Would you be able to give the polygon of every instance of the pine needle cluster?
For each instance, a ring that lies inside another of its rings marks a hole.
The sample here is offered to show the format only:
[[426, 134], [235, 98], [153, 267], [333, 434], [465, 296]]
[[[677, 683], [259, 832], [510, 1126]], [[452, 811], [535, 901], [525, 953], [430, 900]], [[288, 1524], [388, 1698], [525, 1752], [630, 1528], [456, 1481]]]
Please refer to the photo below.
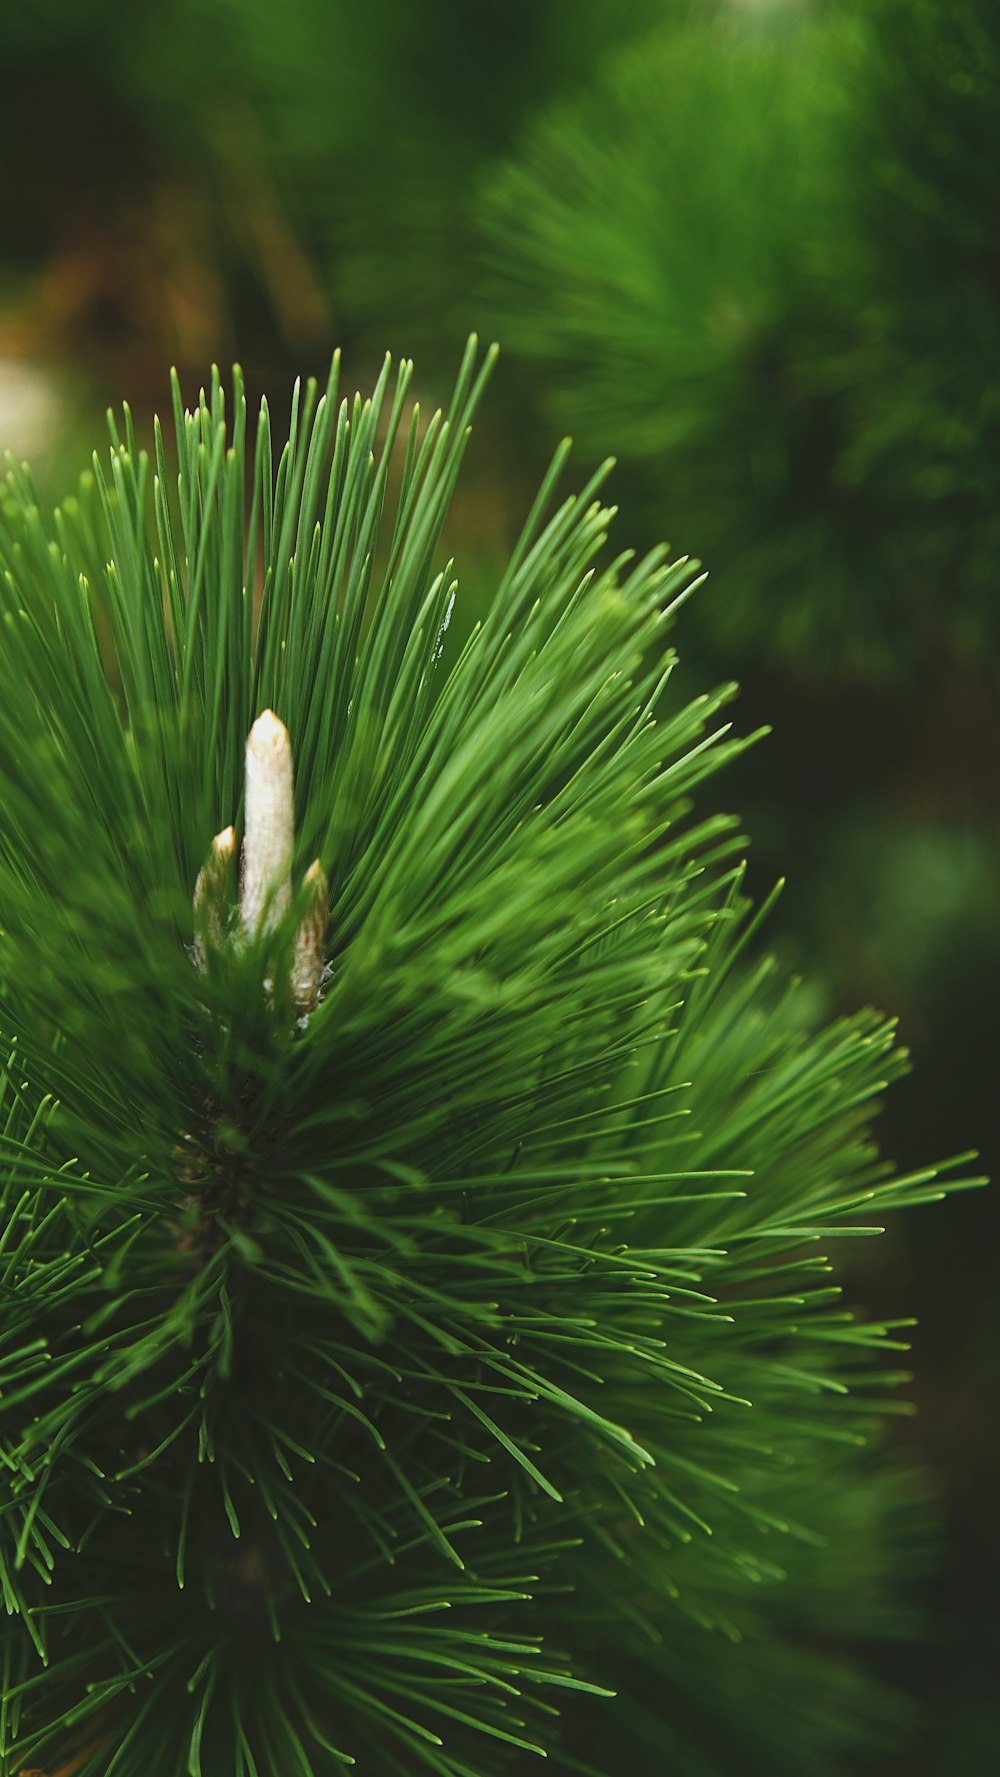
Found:
[[994, 215], [1000, 28], [993, 0], [968, 0], [943, 10], [931, 0], [851, 3], [833, 8], [761, 8], [752, 19], [668, 18], [643, 41], [610, 58], [588, 86], [541, 109], [484, 191], [485, 238], [498, 326], [542, 378], [546, 409], [595, 452], [613, 447], [628, 465], [636, 520], [656, 535], [665, 504], [732, 584], [724, 611], [713, 615], [708, 637], [770, 669], [779, 661], [801, 677], [837, 675], [889, 684], [914, 661], [954, 657], [966, 667], [995, 643], [997, 397], [980, 371], [1000, 350]]
[[[191, 412], [174, 387], [176, 444], [140, 450], [127, 408], [76, 497], [46, 519], [25, 470], [12, 466], [0, 502], [2, 1227], [0, 1752], [5, 1770], [77, 1777], [482, 1776], [534, 1766], [577, 1771], [677, 1770], [836, 1771], [884, 1708], [851, 1645], [905, 1628], [890, 1583], [906, 1528], [905, 1484], [869, 1441], [900, 1373], [900, 1331], [847, 1310], [826, 1253], [834, 1237], [871, 1234], [882, 1212], [941, 1195], [934, 1171], [901, 1179], [878, 1157], [867, 1128], [880, 1089], [902, 1064], [890, 1023], [869, 1012], [824, 1026], [809, 993], [757, 955], [734, 824], [691, 798], [740, 747], [721, 715], [734, 687], [683, 704], [673, 695], [668, 630], [697, 573], [690, 561], [607, 552], [602, 477], [555, 505], [560, 450], [486, 614], [460, 649], [447, 646], [456, 582], [441, 532], [486, 372], [471, 342], [447, 417], [420, 418], [405, 363], [365, 400], [296, 387], [287, 442], [275, 450], [266, 403], [252, 437], [238, 371], [228, 420], [218, 373]], [[261, 747], [281, 761], [261, 791]]]

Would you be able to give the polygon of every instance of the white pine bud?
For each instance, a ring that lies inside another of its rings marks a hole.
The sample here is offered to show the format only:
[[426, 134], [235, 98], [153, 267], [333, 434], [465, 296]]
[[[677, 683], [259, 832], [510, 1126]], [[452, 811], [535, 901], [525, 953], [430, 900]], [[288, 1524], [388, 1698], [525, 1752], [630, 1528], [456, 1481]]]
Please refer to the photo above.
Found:
[[293, 762], [289, 736], [284, 725], [268, 708], [252, 726], [245, 748], [245, 828], [242, 869], [242, 922], [248, 938], [257, 938], [263, 929], [273, 930], [287, 911], [292, 898], [291, 869], [294, 838]]
[[214, 837], [207, 860], [197, 876], [193, 897], [194, 919], [194, 959], [199, 971], [204, 972], [207, 960], [207, 947], [220, 948], [224, 940], [226, 923], [225, 910], [227, 876], [235, 854], [235, 831], [230, 825]]
[[303, 880], [309, 896], [307, 907], [296, 935], [292, 969], [292, 987], [295, 1003], [301, 1013], [306, 1014], [316, 1007], [325, 963], [325, 947], [328, 918], [328, 880], [318, 858], [311, 865]]

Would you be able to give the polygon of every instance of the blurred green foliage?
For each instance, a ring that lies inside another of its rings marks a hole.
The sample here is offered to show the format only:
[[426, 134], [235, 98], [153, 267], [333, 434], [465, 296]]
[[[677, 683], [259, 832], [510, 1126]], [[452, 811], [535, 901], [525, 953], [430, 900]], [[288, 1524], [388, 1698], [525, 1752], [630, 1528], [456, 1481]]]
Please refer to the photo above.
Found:
[[993, 207], [996, 181], [1000, 16], [992, 6], [899, 6], [888, 0], [872, 8], [844, 5], [797, 15], [732, 9], [724, 21], [670, 26], [614, 57], [591, 88], [537, 117], [517, 153], [498, 173], [485, 201], [499, 329], [537, 367], [545, 412], [599, 453], [614, 447], [627, 470], [625, 502], [654, 531], [671, 515], [681, 543], [707, 557], [724, 586], [703, 619], [710, 653], [787, 662], [797, 676], [889, 681], [943, 655], [971, 658], [995, 636], [997, 386], [980, 372], [1000, 357]]
[[[309, 349], [321, 363], [332, 339], [429, 351], [440, 367], [452, 362], [458, 297], [466, 300], [477, 231], [474, 194], [481, 169], [507, 149], [532, 105], [588, 76], [600, 54], [662, 13], [662, 0], [624, 0], [611, 10], [596, 0], [557, 0], [543, 8], [524, 0], [488, 0], [472, 14], [462, 0], [441, 0], [432, 8], [384, 0], [357, 9], [345, 0], [288, 0], [278, 9], [263, 0], [171, 0], [140, 12], [119, 0], [95, 0], [83, 8], [44, 0], [28, 15], [3, 21], [0, 39], [8, 91], [0, 120], [0, 151], [8, 165], [27, 139], [37, 143], [30, 177], [7, 192], [5, 258], [25, 270], [87, 239], [103, 253], [86, 319], [91, 339], [107, 331], [117, 347], [142, 327], [148, 348], [159, 333], [181, 360], [201, 369], [204, 353], [236, 351], [272, 375]], [[39, 92], [44, 89], [57, 124], [37, 132]]]
[[800, 659], [808, 672], [867, 661], [880, 638], [872, 620], [883, 582], [871, 545], [875, 514], [851, 464], [851, 442], [861, 390], [856, 322], [829, 273], [830, 155], [837, 110], [829, 67], [841, 50], [842, 31], [809, 26], [782, 35], [688, 26], [663, 33], [616, 58], [594, 89], [543, 116], [486, 197], [499, 330], [526, 359], [552, 370], [539, 383], [551, 423], [568, 429], [595, 453], [615, 450], [623, 466], [624, 501], [648, 530], [669, 521], [677, 544], [708, 559], [722, 590], [700, 610], [718, 656], [738, 644]]
[[960, 0], [943, 7], [926, 0], [872, 0], [859, 12], [864, 25], [851, 73], [856, 95], [845, 140], [845, 168], [865, 255], [865, 296], [885, 361], [880, 400], [869, 416], [864, 471], [883, 503], [901, 513], [898, 569], [935, 600], [941, 649], [973, 656], [980, 649], [996, 653], [998, 564], [1000, 555], [1000, 235], [996, 224], [1000, 162], [1000, 10], [989, 0]]

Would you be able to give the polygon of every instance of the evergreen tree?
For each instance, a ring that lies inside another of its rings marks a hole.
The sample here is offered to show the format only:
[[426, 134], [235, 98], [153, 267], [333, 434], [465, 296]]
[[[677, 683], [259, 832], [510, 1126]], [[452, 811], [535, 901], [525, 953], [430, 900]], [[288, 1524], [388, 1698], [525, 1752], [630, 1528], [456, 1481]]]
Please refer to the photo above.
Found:
[[994, 640], [998, 401], [992, 367], [1000, 354], [995, 215], [1000, 72], [1000, 13], [992, 0], [941, 8], [932, 0], [847, 0], [833, 7], [760, 7], [749, 16], [668, 17], [644, 39], [621, 50], [577, 94], [540, 108], [514, 153], [486, 184], [484, 223], [494, 311], [505, 340], [528, 361], [545, 409], [595, 453], [614, 448], [628, 468], [631, 506], [639, 527], [657, 535], [666, 509], [691, 528], [679, 541], [706, 551], [731, 588], [703, 643], [793, 678], [889, 685], [927, 661], [975, 669]]
[[548, 413], [595, 454], [614, 449], [625, 467], [631, 517], [652, 536], [668, 511], [686, 528], [678, 543], [705, 550], [732, 587], [704, 645], [822, 675], [884, 664], [885, 565], [876, 542], [881, 509], [855, 471], [862, 332], [844, 286], [841, 193], [836, 182], [837, 128], [844, 106], [836, 75], [844, 60], [843, 22], [806, 16], [770, 30], [764, 18], [672, 21], [608, 61], [597, 79], [563, 102], [542, 109], [485, 191], [484, 214], [494, 310], [505, 341], [532, 365]]
[[252, 443], [238, 372], [228, 428], [219, 376], [189, 413], [175, 384], [176, 466], [157, 425], [152, 459], [139, 449], [128, 409], [76, 498], [46, 520], [25, 470], [11, 468], [0, 511], [0, 788], [3, 1263], [0, 1750], [10, 1770], [76, 1777], [312, 1777], [354, 1768], [371, 1777], [479, 1777], [531, 1768], [537, 1751], [565, 1772], [854, 1772], [875, 1735], [900, 1731], [866, 1644], [911, 1629], [899, 1578], [918, 1546], [919, 1496], [877, 1439], [899, 1372], [899, 1330], [846, 1309], [826, 1250], [840, 1236], [870, 1234], [882, 1212], [942, 1194], [935, 1171], [896, 1177], [867, 1131], [882, 1085], [902, 1067], [891, 1025], [872, 1012], [824, 1024], [812, 994], [758, 955], [733, 821], [691, 808], [692, 794], [742, 747], [720, 718], [733, 686], [685, 705], [673, 694], [670, 624], [696, 579], [692, 562], [603, 552], [610, 517], [595, 479], [552, 511], [560, 451], [487, 612], [461, 648], [448, 647], [456, 585], [441, 531], [485, 373], [472, 342], [446, 420], [411, 409], [407, 363], [366, 401], [296, 387], [288, 441], [274, 459], [266, 404]]

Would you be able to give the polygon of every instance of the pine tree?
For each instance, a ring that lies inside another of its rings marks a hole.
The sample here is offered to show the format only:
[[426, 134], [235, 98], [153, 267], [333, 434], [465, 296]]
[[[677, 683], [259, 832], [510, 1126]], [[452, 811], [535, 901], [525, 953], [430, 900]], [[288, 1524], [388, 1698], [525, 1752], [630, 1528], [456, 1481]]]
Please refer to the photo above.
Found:
[[447, 420], [412, 406], [408, 363], [364, 400], [295, 387], [288, 440], [275, 457], [266, 403], [252, 444], [239, 372], [228, 421], [218, 373], [190, 413], [174, 380], [176, 464], [157, 423], [152, 457], [139, 449], [127, 408], [76, 497], [46, 519], [25, 470], [11, 466], [0, 509], [3, 693], [0, 699], [3, 1271], [0, 1742], [6, 1770], [73, 1777], [311, 1777], [354, 1768], [370, 1777], [479, 1777], [531, 1768], [539, 1751], [565, 1772], [851, 1772], [874, 1735], [898, 1732], [898, 1702], [877, 1682], [865, 1644], [912, 1629], [899, 1579], [919, 1543], [920, 1497], [878, 1435], [899, 1379], [900, 1330], [845, 1308], [826, 1246], [944, 1188], [934, 1170], [901, 1179], [879, 1157], [867, 1129], [883, 1084], [904, 1065], [889, 1023], [870, 1011], [826, 1025], [811, 993], [760, 956], [732, 819], [692, 808], [692, 794], [744, 746], [721, 718], [733, 686], [684, 704], [673, 695], [670, 625], [698, 577], [691, 561], [604, 551], [610, 518], [595, 478], [555, 506], [560, 450], [487, 612], [459, 648], [447, 631], [458, 587], [441, 532], [488, 366], [470, 343]]
[[838, 6], [762, 7], [749, 17], [669, 14], [646, 37], [611, 56], [590, 84], [541, 108], [485, 188], [484, 231], [495, 317], [511, 347], [528, 361], [545, 409], [595, 453], [614, 448], [628, 467], [632, 510], [638, 523], [658, 535], [664, 509], [678, 516], [733, 589], [706, 638], [757, 670], [888, 687], [925, 662], [975, 670], [994, 647], [998, 420], [996, 378], [981, 373], [1000, 353], [995, 226], [1000, 13], [992, 0], [965, 0], [944, 9], [931, 0], [846, 0]]
[[591, 452], [614, 450], [626, 468], [630, 519], [650, 535], [658, 535], [665, 510], [684, 530], [682, 546], [702, 548], [733, 587], [703, 644], [715, 657], [774, 663], [820, 677], [887, 667], [885, 607], [892, 597], [879, 544], [880, 504], [855, 468], [864, 336], [845, 264], [845, 198], [838, 186], [845, 34], [841, 16], [771, 20], [767, 10], [750, 18], [667, 17], [649, 36], [610, 58], [588, 86], [540, 110], [484, 191], [483, 218], [493, 311], [510, 349], [529, 363], [546, 412]]

